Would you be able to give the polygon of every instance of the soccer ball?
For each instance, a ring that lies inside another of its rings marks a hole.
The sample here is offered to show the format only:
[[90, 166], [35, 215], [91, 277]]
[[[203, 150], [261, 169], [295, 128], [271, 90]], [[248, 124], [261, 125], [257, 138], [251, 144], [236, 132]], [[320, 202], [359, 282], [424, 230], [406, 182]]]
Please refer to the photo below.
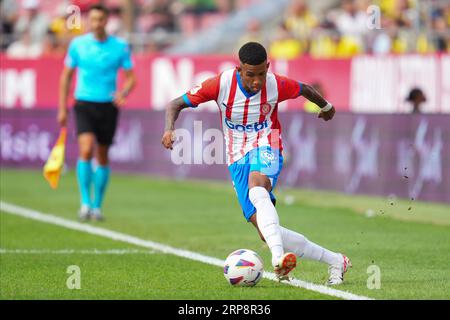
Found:
[[251, 250], [247, 249], [240, 249], [233, 252], [226, 258], [224, 266], [224, 275], [227, 280], [231, 285], [236, 286], [253, 286], [257, 284], [261, 279], [263, 274], [263, 264], [262, 260], [259, 255], [255, 252]]

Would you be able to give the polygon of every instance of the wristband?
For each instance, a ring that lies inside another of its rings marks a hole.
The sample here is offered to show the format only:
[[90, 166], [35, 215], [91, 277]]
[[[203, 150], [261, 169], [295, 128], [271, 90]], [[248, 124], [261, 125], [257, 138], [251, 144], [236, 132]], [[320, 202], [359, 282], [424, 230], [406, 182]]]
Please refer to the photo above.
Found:
[[330, 111], [333, 107], [332, 104], [331, 104], [328, 102], [327, 101], [327, 105], [321, 109], [321, 111], [326, 112]]

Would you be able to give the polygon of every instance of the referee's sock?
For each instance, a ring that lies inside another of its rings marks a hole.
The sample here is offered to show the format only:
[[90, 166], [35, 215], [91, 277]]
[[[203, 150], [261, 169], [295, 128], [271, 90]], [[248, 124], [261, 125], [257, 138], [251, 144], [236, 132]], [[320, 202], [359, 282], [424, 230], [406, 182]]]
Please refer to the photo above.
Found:
[[89, 207], [91, 206], [91, 190], [92, 174], [92, 170], [91, 161], [87, 161], [79, 159], [77, 163], [77, 178], [79, 186], [81, 198], [81, 205]]
[[96, 170], [94, 174], [94, 199], [92, 208], [95, 209], [100, 209], [102, 204], [107, 185], [109, 181], [110, 173], [110, 167], [108, 166], [101, 166], [99, 165]]

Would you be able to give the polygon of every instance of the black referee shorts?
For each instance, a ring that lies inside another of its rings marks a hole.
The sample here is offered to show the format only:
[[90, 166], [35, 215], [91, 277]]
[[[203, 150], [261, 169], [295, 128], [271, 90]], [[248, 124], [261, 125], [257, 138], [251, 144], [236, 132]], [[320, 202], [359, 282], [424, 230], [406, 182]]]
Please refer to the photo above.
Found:
[[76, 122], [77, 134], [79, 135], [83, 133], [93, 133], [96, 137], [97, 143], [101, 145], [112, 145], [118, 121], [119, 114], [119, 110], [113, 102], [101, 103], [77, 100], [74, 107]]

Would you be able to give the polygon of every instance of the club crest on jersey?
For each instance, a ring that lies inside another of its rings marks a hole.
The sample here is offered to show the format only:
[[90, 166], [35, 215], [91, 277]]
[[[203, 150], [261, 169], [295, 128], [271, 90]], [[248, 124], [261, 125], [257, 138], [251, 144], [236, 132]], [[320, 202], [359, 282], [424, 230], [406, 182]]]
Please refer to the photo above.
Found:
[[241, 132], [257, 132], [268, 127], [268, 123], [266, 119], [265, 121], [260, 123], [256, 122], [252, 124], [243, 125], [241, 124], [236, 124], [227, 118], [225, 118], [225, 124], [226, 124], [228, 128]]
[[265, 116], [266, 115], [270, 112], [271, 108], [271, 105], [269, 103], [265, 103], [261, 105], [260, 110], [261, 114]]
[[190, 90], [190, 94], [193, 95], [195, 95], [202, 87], [202, 85], [200, 84], [198, 85], [197, 85], [193, 88]]

